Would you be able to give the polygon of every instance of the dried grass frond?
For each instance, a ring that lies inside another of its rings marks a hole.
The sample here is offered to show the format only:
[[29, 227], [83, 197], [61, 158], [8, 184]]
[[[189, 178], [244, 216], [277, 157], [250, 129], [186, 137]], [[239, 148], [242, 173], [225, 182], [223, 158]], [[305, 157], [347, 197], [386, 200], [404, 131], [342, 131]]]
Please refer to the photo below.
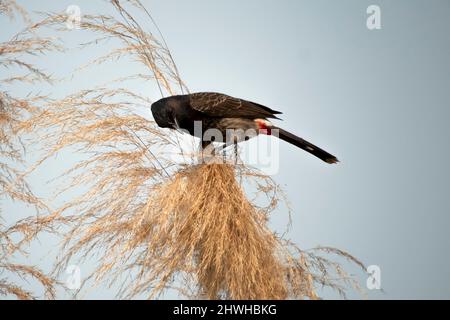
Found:
[[[0, 94], [0, 199], [8, 198], [34, 206], [37, 210], [48, 210], [47, 206], [38, 198], [34, 195], [25, 179], [20, 167], [24, 163], [23, 158], [25, 151], [25, 146], [21, 139], [20, 130], [24, 122], [38, 110], [37, 104], [45, 97], [34, 95], [29, 95], [24, 98], [14, 97], [7, 92], [7, 85], [14, 81], [25, 82], [48, 81], [52, 79], [43, 71], [24, 60], [24, 56], [44, 53], [57, 47], [49, 40], [19, 33], [10, 40], [0, 43], [0, 68], [7, 68], [14, 66], [27, 72], [23, 75], [19, 75], [0, 80], [1, 89]], [[14, 255], [26, 253], [24, 247], [32, 241], [45, 226], [45, 222], [38, 217], [32, 224], [20, 222], [9, 227], [0, 224], [0, 273], [2, 277], [14, 274], [25, 280], [34, 279], [42, 285], [46, 298], [55, 298], [54, 286], [55, 281], [41, 272], [37, 267], [22, 265], [13, 263]], [[20, 299], [34, 299], [34, 294], [22, 288], [16, 283], [0, 278], [0, 295], [13, 295]], [[18, 12], [28, 22], [28, 16], [25, 11], [13, 1], [0, 1], [0, 14], [6, 14], [12, 17], [14, 12]]]
[[[194, 287], [189, 288], [195, 297], [206, 296], [210, 298], [254, 299], [259, 298], [287, 298], [283, 282], [283, 268], [278, 264], [274, 252], [277, 240], [266, 226], [267, 212], [256, 209], [246, 198], [241, 187], [237, 184], [234, 167], [214, 164], [193, 166], [176, 173], [172, 179], [148, 186], [138, 194], [143, 196], [139, 199], [133, 196], [142, 183], [133, 184], [127, 183], [127, 187], [116, 189], [109, 188], [108, 203], [104, 199], [98, 204], [98, 192], [88, 193], [79, 203], [94, 204], [81, 214], [67, 216], [77, 225], [65, 238], [66, 254], [58, 266], [62, 271], [72, 256], [81, 254], [86, 257], [98, 250], [106, 252], [93, 275], [96, 281], [106, 278], [113, 282], [127, 272], [132, 279], [123, 284], [121, 293], [128, 298], [147, 293], [151, 299], [173, 284], [173, 279], [181, 273], [191, 278], [185, 284], [184, 289], [193, 283]], [[145, 177], [145, 172], [140, 171], [139, 178]]]
[[[122, 46], [80, 67], [78, 70], [82, 70], [93, 65], [97, 65], [109, 61], [126, 57], [143, 65], [150, 73], [146, 78], [150, 76], [154, 79], [161, 95], [174, 95], [177, 91], [184, 92], [188, 92], [188, 88], [184, 83], [181, 78], [172, 56], [162, 35], [154, 22], [152, 17], [139, 1], [133, 1], [129, 3], [145, 11], [160, 35], [160, 40], [153, 33], [144, 30], [128, 9], [123, 6], [120, 1], [111, 0], [110, 3], [113, 7], [118, 17], [103, 15], [92, 15], [86, 14], [81, 17], [80, 28], [84, 30], [93, 32], [100, 36], [88, 42], [83, 44], [83, 46], [97, 45], [108, 40], [114, 39], [119, 41]], [[66, 32], [65, 23], [67, 18], [65, 14], [47, 14], [44, 20], [30, 27], [36, 29], [44, 27], [50, 27], [57, 31]]]
[[[64, 252], [55, 269], [62, 272], [74, 256], [82, 263], [84, 259], [97, 258], [98, 264], [87, 280], [94, 280], [94, 286], [105, 281], [109, 284], [120, 282], [122, 287], [117, 296], [129, 298], [145, 295], [149, 298], [156, 298], [168, 288], [173, 288], [190, 298], [231, 299], [275, 299], [298, 298], [318, 299], [317, 287], [329, 286], [345, 297], [346, 284], [354, 285], [357, 290], [357, 282], [341, 268], [339, 264], [328, 258], [320, 256], [317, 252], [321, 251], [342, 256], [364, 268], [358, 260], [341, 250], [320, 247], [311, 251], [303, 251], [292, 243], [277, 236], [266, 226], [273, 207], [270, 200], [267, 206], [259, 207], [249, 201], [243, 187], [246, 179], [254, 180], [258, 175], [255, 171], [226, 164], [200, 164], [180, 170], [169, 179], [148, 185], [141, 191], [142, 180], [151, 176], [145, 170], [141, 170], [135, 183], [129, 180], [118, 188], [108, 188], [99, 179], [94, 184], [109, 191], [105, 194], [92, 189], [70, 206], [65, 206], [58, 217], [73, 225], [64, 238]], [[266, 196], [274, 197], [272, 192], [278, 187], [263, 175], [257, 183], [265, 186]], [[74, 212], [61, 218], [65, 210]], [[113, 176], [123, 178], [112, 172]], [[110, 179], [106, 174], [103, 179]]]
[[1, 0], [0, 3], [0, 15], [4, 15], [9, 17], [10, 19], [14, 18], [16, 14], [22, 17], [22, 18], [25, 22], [29, 22], [30, 18], [27, 11], [14, 0]]
[[[25, 265], [15, 264], [9, 263], [3, 264], [3, 262], [0, 266], [0, 270], [10, 272], [20, 276], [20, 278], [27, 279], [31, 278], [37, 281], [41, 284], [45, 291], [45, 297], [48, 299], [56, 299], [55, 288], [55, 283], [54, 279], [50, 278], [40, 271], [37, 267]], [[17, 286], [0, 280], [0, 294], [4, 289], [4, 294], [9, 293], [14, 294], [17, 298], [22, 299], [35, 299], [32, 293], [24, 290]]]

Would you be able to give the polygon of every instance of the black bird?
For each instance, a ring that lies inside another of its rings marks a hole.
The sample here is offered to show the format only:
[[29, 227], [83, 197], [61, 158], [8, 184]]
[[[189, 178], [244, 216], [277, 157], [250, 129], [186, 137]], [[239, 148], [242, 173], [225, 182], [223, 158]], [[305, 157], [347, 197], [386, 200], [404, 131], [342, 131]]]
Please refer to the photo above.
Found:
[[[287, 131], [273, 125], [268, 119], [279, 119], [276, 115], [281, 114], [281, 112], [273, 110], [265, 106], [256, 103], [219, 93], [209, 92], [200, 92], [191, 94], [170, 96], [159, 100], [152, 104], [151, 109], [154, 119], [161, 128], [182, 129], [194, 136], [198, 136], [201, 140], [203, 149], [210, 144], [212, 139], [206, 140], [202, 133], [210, 129], [215, 129], [219, 131], [223, 137], [227, 137], [227, 129], [243, 132], [251, 131], [257, 133], [271, 134], [273, 130], [278, 130], [278, 137], [310, 153], [324, 161], [331, 164], [339, 162], [337, 158], [329, 153], [305, 140]], [[234, 143], [251, 138], [253, 135], [233, 135]], [[195, 129], [195, 121], [201, 121], [202, 127], [202, 132]]]

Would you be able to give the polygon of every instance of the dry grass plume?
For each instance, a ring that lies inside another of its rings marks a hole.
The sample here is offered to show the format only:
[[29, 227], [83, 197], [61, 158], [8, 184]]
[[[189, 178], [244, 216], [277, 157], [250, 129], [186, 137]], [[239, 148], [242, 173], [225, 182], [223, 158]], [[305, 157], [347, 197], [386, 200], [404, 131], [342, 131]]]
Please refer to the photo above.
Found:
[[[23, 124], [37, 112], [37, 105], [45, 97], [34, 95], [29, 95], [25, 97], [18, 97], [11, 95], [8, 91], [8, 87], [18, 83], [23, 84], [44, 81], [51, 82], [50, 77], [43, 71], [26, 61], [27, 56], [45, 53], [57, 48], [50, 39], [30, 35], [27, 30], [16, 34], [10, 40], [0, 43], [0, 67], [2, 71], [15, 66], [18, 73], [0, 80], [0, 201], [7, 198], [25, 203], [36, 208], [38, 212], [48, 209], [44, 203], [34, 195], [23, 175], [22, 171], [24, 163], [25, 144], [21, 141], [21, 129]], [[13, 282], [8, 278], [13, 274], [26, 281], [33, 279], [41, 284], [47, 298], [55, 298], [55, 281], [36, 267], [15, 263], [15, 256], [26, 254], [26, 246], [35, 239], [38, 233], [48, 226], [42, 218], [36, 217], [30, 218], [28, 222], [16, 220], [13, 212], [2, 212], [0, 206], [0, 296], [14, 296], [20, 299], [32, 299], [36, 297], [35, 293], [25, 289], [22, 285]], [[30, 22], [27, 12], [14, 1], [0, 1], [0, 13], [13, 18], [15, 14], [20, 14], [26, 23]], [[18, 221], [11, 225], [5, 225], [2, 215], [9, 214], [9, 221]]]

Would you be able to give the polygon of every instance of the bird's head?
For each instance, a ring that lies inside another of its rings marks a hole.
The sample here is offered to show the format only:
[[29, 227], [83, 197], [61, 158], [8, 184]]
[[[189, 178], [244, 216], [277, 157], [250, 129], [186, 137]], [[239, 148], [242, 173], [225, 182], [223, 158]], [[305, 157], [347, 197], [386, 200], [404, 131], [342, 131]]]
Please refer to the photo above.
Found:
[[172, 109], [166, 102], [164, 99], [160, 99], [152, 104], [151, 106], [151, 110], [154, 118], [159, 127], [164, 128], [174, 128], [174, 120], [173, 116]]

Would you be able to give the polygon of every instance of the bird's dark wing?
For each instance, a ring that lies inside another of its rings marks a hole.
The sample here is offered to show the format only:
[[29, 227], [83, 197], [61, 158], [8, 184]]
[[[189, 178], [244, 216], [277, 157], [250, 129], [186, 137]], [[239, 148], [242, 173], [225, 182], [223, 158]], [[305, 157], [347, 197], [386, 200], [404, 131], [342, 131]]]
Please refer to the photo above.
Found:
[[241, 118], [250, 118], [254, 119], [259, 118], [277, 118], [276, 114], [281, 114], [281, 112], [273, 110], [262, 105], [241, 99], [236, 98], [223, 94], [211, 92], [202, 92], [190, 94], [190, 106], [194, 109], [210, 116], [218, 117]]

